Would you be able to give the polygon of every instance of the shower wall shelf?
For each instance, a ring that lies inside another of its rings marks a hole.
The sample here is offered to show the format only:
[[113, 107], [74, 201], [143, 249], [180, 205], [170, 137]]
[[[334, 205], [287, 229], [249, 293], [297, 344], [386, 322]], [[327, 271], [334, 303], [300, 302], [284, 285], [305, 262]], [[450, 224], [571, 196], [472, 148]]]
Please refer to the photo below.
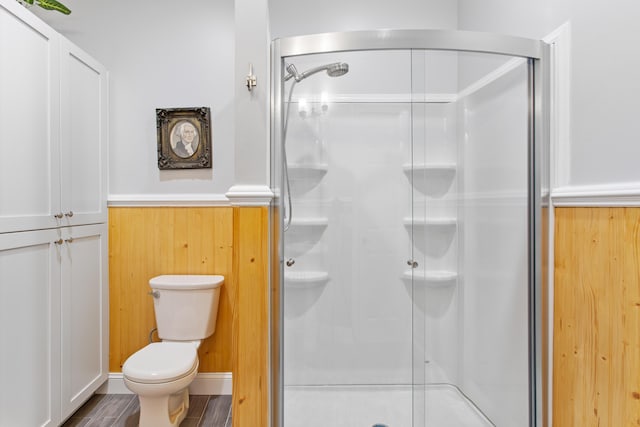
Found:
[[404, 272], [402, 278], [408, 280], [412, 280], [416, 283], [422, 283], [427, 287], [439, 288], [440, 287], [446, 287], [454, 285], [458, 276], [456, 272], [444, 270], [418, 270], [420, 269], [413, 270], [411, 269]]
[[456, 163], [405, 163], [402, 168], [409, 178], [413, 175], [416, 181], [432, 181], [447, 187], [451, 184], [456, 173]]
[[328, 164], [324, 163], [297, 163], [293, 164], [289, 164], [288, 169], [291, 178], [300, 177], [304, 177], [313, 176], [317, 175], [320, 179], [328, 170]]
[[324, 217], [309, 217], [305, 218], [292, 218], [291, 226], [300, 227], [326, 227], [328, 224], [328, 218]]
[[328, 273], [323, 271], [289, 271], [284, 273], [284, 278], [285, 286], [296, 287], [300, 287], [300, 288], [313, 286], [317, 286], [325, 283], [328, 281], [329, 277]]
[[417, 172], [421, 172], [426, 173], [430, 172], [434, 173], [451, 174], [455, 173], [456, 167], [455, 163], [442, 162], [444, 163], [418, 163], [414, 164], [408, 163], [403, 164], [403, 169], [405, 173]]
[[403, 218], [403, 223], [407, 226], [413, 226], [436, 227], [454, 227], [454, 229], [457, 224], [457, 219], [452, 217], [428, 218], [424, 218], [418, 217], [414, 218], [408, 217]]
[[446, 195], [451, 187], [456, 173], [456, 163], [440, 162], [442, 163], [405, 163], [402, 167], [407, 177], [412, 183], [417, 190], [433, 198], [440, 198]]

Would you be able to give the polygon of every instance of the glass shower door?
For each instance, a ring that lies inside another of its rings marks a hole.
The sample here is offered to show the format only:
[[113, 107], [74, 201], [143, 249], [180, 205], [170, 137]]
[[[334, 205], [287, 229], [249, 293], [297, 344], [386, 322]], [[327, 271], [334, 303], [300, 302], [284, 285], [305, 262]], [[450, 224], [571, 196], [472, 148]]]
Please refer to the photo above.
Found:
[[413, 338], [414, 426], [437, 427], [474, 427], [528, 425], [529, 420], [529, 182], [529, 135], [531, 122], [530, 65], [525, 59], [496, 55], [446, 51], [413, 50], [412, 55], [412, 113], [413, 263]]
[[[279, 262], [276, 292], [278, 352], [278, 424], [288, 427], [336, 426], [440, 427], [537, 426], [540, 418], [540, 391], [533, 386], [542, 352], [532, 343], [539, 338], [532, 322], [539, 313], [531, 300], [539, 297], [540, 237], [539, 186], [534, 155], [534, 100], [534, 59], [466, 51], [464, 41], [483, 52], [498, 38], [438, 31], [400, 32], [375, 32], [367, 42], [361, 32], [296, 38], [286, 46], [291, 56], [277, 56], [283, 79], [277, 86], [281, 112], [274, 121], [282, 126], [274, 151], [274, 191], [279, 201], [275, 214]], [[434, 44], [426, 35], [460, 50], [385, 48], [387, 41], [411, 41], [410, 45]], [[534, 42], [507, 38], [497, 51], [520, 54], [520, 49], [538, 56]], [[362, 41], [367, 48], [315, 54], [313, 50], [342, 44], [351, 47]], [[315, 48], [302, 49], [303, 40]]]
[[287, 119], [286, 152], [291, 208], [284, 202], [292, 223], [284, 234], [284, 426], [408, 426], [412, 425], [412, 269], [408, 264], [412, 258], [411, 149], [410, 50], [376, 52], [353, 52], [286, 58], [285, 63], [294, 65], [300, 74], [326, 64], [344, 62], [349, 64], [349, 73], [334, 79], [322, 72], [295, 83], [289, 79], [283, 98], [288, 101], [292, 87]]
[[412, 161], [410, 166], [412, 197], [412, 237], [413, 263], [412, 276], [413, 298], [413, 396], [414, 426], [442, 427], [451, 421], [451, 416], [444, 410], [448, 405], [440, 397], [446, 394], [457, 369], [458, 281], [457, 239], [458, 235], [457, 200], [457, 161], [456, 80], [457, 56], [455, 52], [412, 50], [412, 124]]

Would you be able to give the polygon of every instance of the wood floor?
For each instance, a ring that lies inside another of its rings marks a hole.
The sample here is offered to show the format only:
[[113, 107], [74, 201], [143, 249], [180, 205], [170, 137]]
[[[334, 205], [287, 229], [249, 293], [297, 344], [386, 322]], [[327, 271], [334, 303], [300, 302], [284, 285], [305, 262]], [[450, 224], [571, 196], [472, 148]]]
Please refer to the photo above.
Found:
[[[96, 394], [65, 422], [62, 427], [105, 427], [109, 426], [128, 427], [137, 427], [139, 419], [139, 404], [137, 396], [133, 394]], [[214, 396], [192, 395], [190, 399], [190, 406], [187, 416], [179, 426], [183, 427], [231, 427], [231, 395]]]

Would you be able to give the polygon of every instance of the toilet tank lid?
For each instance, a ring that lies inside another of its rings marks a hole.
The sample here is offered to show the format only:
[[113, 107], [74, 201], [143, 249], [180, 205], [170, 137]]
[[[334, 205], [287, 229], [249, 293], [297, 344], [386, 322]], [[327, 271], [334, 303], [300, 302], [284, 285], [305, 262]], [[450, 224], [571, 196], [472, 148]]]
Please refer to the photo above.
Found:
[[220, 275], [162, 275], [150, 279], [149, 283], [152, 289], [175, 289], [182, 290], [205, 289], [210, 289], [220, 287], [224, 282], [224, 277]]

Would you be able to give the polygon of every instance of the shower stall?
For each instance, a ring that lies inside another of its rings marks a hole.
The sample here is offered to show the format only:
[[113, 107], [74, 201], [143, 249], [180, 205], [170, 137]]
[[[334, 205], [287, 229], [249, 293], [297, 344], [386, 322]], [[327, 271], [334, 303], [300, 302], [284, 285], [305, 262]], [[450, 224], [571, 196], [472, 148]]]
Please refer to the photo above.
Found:
[[543, 411], [543, 301], [547, 182], [546, 95], [548, 46], [539, 41], [480, 33], [432, 30], [400, 31], [387, 30], [310, 35], [276, 40], [272, 45], [272, 135], [271, 180], [275, 197], [271, 212], [271, 415], [273, 427], [485, 427], [542, 426]]

